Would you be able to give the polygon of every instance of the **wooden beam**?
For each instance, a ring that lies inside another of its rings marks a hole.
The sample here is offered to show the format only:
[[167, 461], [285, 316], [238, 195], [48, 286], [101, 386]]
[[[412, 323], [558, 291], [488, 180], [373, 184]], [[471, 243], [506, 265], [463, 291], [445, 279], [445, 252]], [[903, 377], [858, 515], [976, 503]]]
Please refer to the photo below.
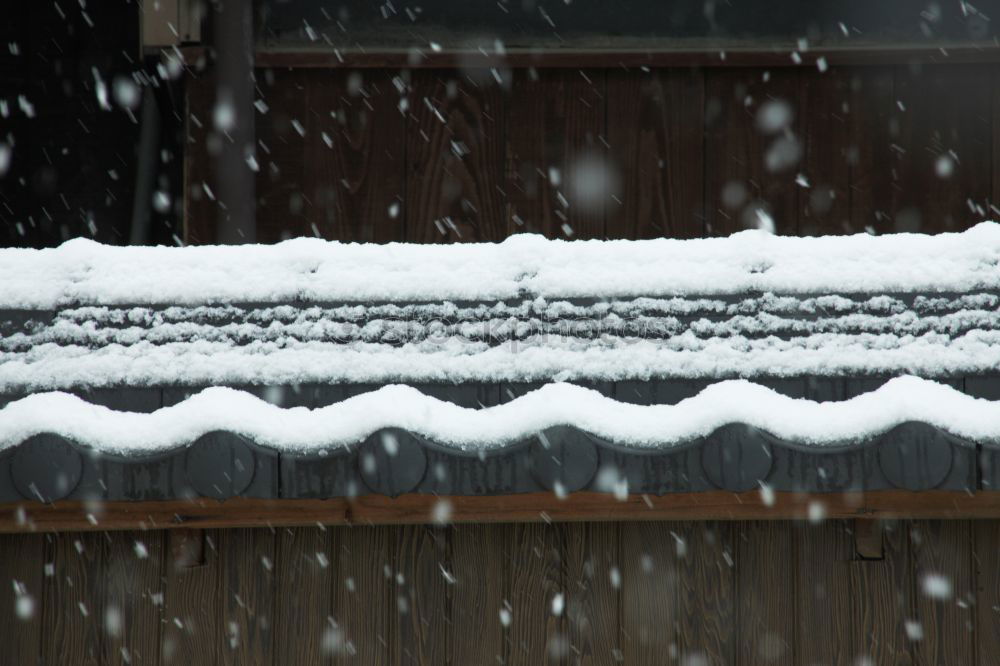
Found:
[[[574, 68], [597, 67], [632, 68], [643, 67], [801, 67], [816, 69], [820, 58], [824, 59], [827, 66], [1000, 63], [1000, 46], [968, 46], [947, 48], [902, 47], [834, 48], [810, 50], [795, 63], [789, 50], [734, 49], [725, 51], [725, 56], [718, 50], [577, 50], [511, 49], [502, 58], [487, 56], [475, 51], [443, 50], [439, 52], [427, 51], [415, 60], [411, 51], [406, 49], [373, 49], [366, 52], [269, 48], [256, 48], [254, 63], [256, 67], [294, 68], [399, 68], [403, 69], [473, 67], [511, 67]], [[195, 63], [205, 54], [202, 47], [181, 47], [187, 63]]]
[[222, 502], [207, 499], [152, 502], [106, 502], [96, 509], [93, 502], [59, 502], [48, 505], [28, 502], [0, 504], [0, 533], [140, 529], [380, 524], [417, 524], [433, 522], [434, 507], [443, 500], [451, 504], [451, 522], [462, 523], [636, 520], [806, 520], [819, 514], [828, 519], [885, 518], [937, 519], [1000, 519], [1000, 492], [969, 493], [950, 491], [917, 492], [890, 490], [865, 493], [831, 494], [776, 493], [774, 504], [767, 506], [758, 492], [732, 493], [723, 491], [673, 494], [664, 496], [634, 495], [621, 502], [604, 493], [580, 492], [561, 500], [549, 492], [491, 496], [461, 496], [405, 495], [398, 498], [367, 496], [351, 499], [235, 499]]

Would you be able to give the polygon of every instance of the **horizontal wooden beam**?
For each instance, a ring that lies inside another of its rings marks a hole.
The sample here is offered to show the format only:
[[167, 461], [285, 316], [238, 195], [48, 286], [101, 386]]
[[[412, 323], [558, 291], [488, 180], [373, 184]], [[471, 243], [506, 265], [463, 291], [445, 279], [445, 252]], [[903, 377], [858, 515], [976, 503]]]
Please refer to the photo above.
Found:
[[[128, 529], [201, 528], [368, 524], [417, 524], [434, 522], [436, 516], [447, 515], [450, 523], [647, 520], [802, 520], [868, 518], [959, 519], [1000, 519], [1000, 492], [969, 493], [950, 491], [886, 491], [830, 494], [774, 493], [773, 502], [765, 502], [759, 492], [735, 493], [720, 491], [663, 495], [632, 495], [622, 501], [607, 493], [579, 492], [562, 500], [549, 492], [491, 496], [459, 496], [407, 495], [396, 498], [367, 496], [352, 499], [296, 500], [235, 499], [222, 502], [207, 499], [152, 502], [59, 502], [47, 505], [36, 503], [0, 504], [0, 532], [121, 530]], [[442, 511], [441, 502], [449, 505]]]
[[[415, 56], [408, 50], [398, 49], [359, 51], [306, 50], [273, 48], [256, 50], [254, 66], [280, 68], [390, 68], [394, 69], [504, 67], [514, 68], [655, 67], [805, 67], [815, 69], [820, 58], [829, 66], [885, 65], [894, 64], [945, 64], [1000, 63], [1000, 46], [957, 46], [952, 48], [904, 47], [838, 48], [810, 50], [793, 59], [792, 52], [748, 49], [721, 50], [510, 50], [502, 56], [487, 56], [475, 51], [464, 52], [444, 50], [439, 52], [427, 51]], [[193, 64], [206, 55], [205, 47], [181, 47], [186, 63]]]

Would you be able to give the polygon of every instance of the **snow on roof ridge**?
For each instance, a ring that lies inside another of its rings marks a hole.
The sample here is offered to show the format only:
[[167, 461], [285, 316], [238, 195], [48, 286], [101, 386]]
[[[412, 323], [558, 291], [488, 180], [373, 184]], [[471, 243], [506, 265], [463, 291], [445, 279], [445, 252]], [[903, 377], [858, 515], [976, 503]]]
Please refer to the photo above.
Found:
[[517, 234], [501, 242], [459, 245], [357, 244], [301, 238], [272, 245], [172, 247], [110, 247], [86, 239], [73, 239], [54, 249], [0, 249], [0, 308], [47, 309], [75, 303], [112, 304], [190, 304], [235, 302], [456, 300], [518, 298], [528, 295], [552, 298], [712, 294], [770, 291], [782, 293], [839, 292], [959, 291], [1000, 288], [1000, 224], [985, 221], [961, 233], [789, 237], [747, 229], [725, 238], [588, 241], [548, 240], [540, 236]]
[[29, 395], [0, 409], [0, 450], [11, 447], [38, 433], [53, 433], [105, 452], [139, 454], [168, 450], [189, 444], [205, 433], [222, 430], [244, 435], [260, 445], [295, 451], [315, 451], [354, 444], [382, 428], [399, 427], [442, 444], [464, 449], [495, 449], [524, 439], [552, 426], [570, 425], [620, 445], [666, 448], [709, 433], [729, 423], [744, 423], [764, 430], [781, 439], [818, 447], [868, 439], [907, 421], [922, 421], [960, 438], [978, 442], [1000, 442], [1000, 403], [974, 398], [947, 385], [909, 375], [892, 379], [878, 389], [842, 402], [819, 402], [791, 398], [745, 380], [727, 380], [709, 386], [697, 395], [674, 405], [637, 405], [620, 402], [585, 387], [562, 383], [549, 384], [504, 404], [481, 409], [467, 409], [420, 393], [416, 388], [392, 384], [323, 408], [279, 408], [243, 391], [221, 387], [208, 388], [180, 403], [148, 413], [117, 412], [62, 392]]

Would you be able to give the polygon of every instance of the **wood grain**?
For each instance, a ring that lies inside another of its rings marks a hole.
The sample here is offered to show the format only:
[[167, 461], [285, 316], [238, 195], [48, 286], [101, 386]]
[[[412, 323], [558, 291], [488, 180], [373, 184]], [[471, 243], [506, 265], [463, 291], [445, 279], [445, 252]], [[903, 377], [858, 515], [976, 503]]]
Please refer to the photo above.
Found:
[[185, 78], [186, 115], [185, 120], [185, 137], [183, 175], [183, 241], [187, 245], [216, 243], [218, 203], [215, 199], [217, 187], [208, 146], [208, 139], [211, 129], [215, 92], [215, 82], [210, 70], [198, 73], [189, 73]]
[[[569, 638], [565, 618], [566, 584], [561, 561], [565, 550], [565, 533], [558, 525], [543, 523], [516, 525], [512, 531], [510, 541], [503, 546], [503, 565], [509, 572], [506, 595], [510, 601], [512, 618], [508, 636], [508, 644], [504, 663], [531, 665], [564, 663], [570, 656]], [[553, 603], [558, 594], [563, 599], [561, 613], [555, 614]]]
[[677, 631], [678, 651], [682, 658], [693, 660], [701, 659], [711, 665], [734, 664], [737, 658], [738, 627], [736, 623], [736, 524], [722, 523], [691, 523], [680, 526], [679, 535], [687, 546], [687, 556], [678, 560], [678, 626]]
[[275, 570], [274, 654], [276, 664], [316, 664], [322, 666], [332, 663], [333, 653], [342, 649], [342, 630], [333, 624], [332, 612], [333, 608], [332, 596], [339, 566], [339, 550], [334, 547], [335, 533], [332, 529], [314, 527], [282, 528], [277, 531]]
[[699, 237], [704, 234], [704, 150], [705, 74], [699, 70], [660, 69], [647, 72], [614, 68], [607, 72], [607, 137], [611, 162], [621, 170], [621, 187], [607, 209], [607, 235], [614, 238]]
[[454, 525], [451, 529], [451, 574], [455, 579], [451, 602], [451, 611], [448, 626], [448, 654], [451, 664], [501, 664], [505, 657], [509, 626], [505, 626], [501, 620], [501, 611], [513, 612], [508, 595], [511, 571], [505, 558], [496, 556], [507, 548], [516, 528], [508, 525]]
[[975, 615], [976, 664], [983, 666], [991, 663], [1000, 652], [1000, 560], [1000, 521], [973, 521], [972, 526], [974, 541], [974, 570], [976, 586], [976, 592], [974, 609]]
[[341, 647], [334, 652], [334, 664], [392, 664], [395, 653], [394, 638], [398, 612], [398, 600], [394, 553], [396, 548], [397, 530], [385, 527], [358, 527], [340, 529], [336, 536], [339, 545], [337, 578], [334, 582], [334, 621], [343, 630]]
[[892, 68], [858, 68], [851, 73], [851, 97], [849, 109], [851, 143], [848, 148], [848, 160], [851, 166], [850, 214], [852, 231], [888, 232], [892, 230], [893, 143], [896, 139], [891, 130], [897, 126], [892, 120], [894, 105], [894, 79]]
[[[767, 153], [780, 142], [791, 140], [801, 151], [803, 114], [799, 71], [793, 70], [776, 70], [768, 73], [766, 82], [763, 73], [754, 70], [726, 69], [706, 72], [706, 97], [705, 184], [706, 232], [711, 235], [725, 235], [747, 228], [758, 228], [763, 224], [755, 211], [763, 209], [773, 222], [774, 232], [782, 234], [794, 234], [798, 232], [799, 186], [794, 182], [802, 167], [800, 160], [789, 159], [784, 167], [776, 170], [767, 165]], [[770, 102], [785, 105], [793, 119], [786, 132], [765, 133], [757, 125], [761, 106]]]
[[405, 240], [413, 242], [464, 242], [501, 240], [505, 235], [504, 195], [497, 187], [503, 182], [504, 146], [504, 104], [502, 90], [488, 71], [475, 77], [455, 71], [419, 71], [413, 73], [406, 130], [406, 205]]
[[825, 521], [817, 525], [800, 525], [793, 529], [796, 551], [795, 606], [796, 610], [796, 661], [804, 666], [855, 666], [859, 655], [858, 647], [851, 642], [852, 626], [856, 621], [850, 587], [845, 584], [849, 576], [849, 568], [854, 557], [854, 538], [850, 525], [844, 521]]
[[258, 117], [258, 136], [264, 147], [257, 152], [260, 165], [257, 181], [259, 195], [258, 232], [262, 241], [273, 242], [292, 236], [317, 236], [329, 239], [359, 242], [386, 242], [403, 238], [404, 117], [398, 108], [400, 97], [389, 73], [309, 70], [270, 71], [261, 84], [263, 99], [269, 106], [268, 114]]
[[[915, 591], [914, 595], [916, 611], [915, 618], [922, 626], [924, 640], [913, 642], [915, 664], [974, 663], [975, 637], [973, 633], [975, 625], [975, 599], [971, 525], [969, 521], [915, 521], [910, 527], [910, 535]], [[935, 596], [934, 582], [951, 587], [941, 598]]]
[[551, 238], [602, 238], [605, 234], [604, 207], [610, 204], [610, 188], [602, 196], [593, 194], [594, 185], [587, 181], [588, 166], [606, 168], [609, 183], [618, 178], [618, 165], [609, 163], [604, 138], [606, 119], [605, 74], [603, 70], [518, 70], [512, 73], [512, 85], [507, 101], [505, 178], [504, 189], [507, 195], [506, 233], [524, 232], [539, 233]]
[[805, 150], [802, 171], [809, 185], [799, 195], [800, 217], [799, 234], [804, 235], [842, 234], [852, 232], [850, 213], [851, 158], [854, 154], [851, 148], [850, 113], [852, 70], [839, 68], [822, 72], [815, 70], [806, 70], [801, 73], [801, 85], [804, 97], [802, 122]]
[[224, 530], [220, 532], [217, 546], [220, 554], [219, 570], [222, 646], [216, 661], [221, 664], [255, 664], [261, 666], [272, 663], [274, 649], [272, 625], [276, 608], [274, 567], [275, 557], [275, 530], [266, 528], [257, 530], [243, 529]]
[[912, 640], [908, 637], [906, 623], [914, 620], [913, 595], [913, 574], [908, 543], [908, 527], [901, 522], [887, 524], [884, 534], [884, 560], [856, 560], [850, 565], [848, 578], [853, 605], [849, 644], [855, 646], [858, 656], [870, 659], [874, 664], [913, 664]]
[[[1000, 518], [1000, 493], [984, 492], [881, 490], [847, 495], [835, 493], [817, 494], [777, 492], [774, 505], [763, 504], [759, 492], [733, 493], [725, 491], [678, 493], [657, 497], [630, 496], [625, 502], [605, 493], [579, 492], [562, 501], [549, 492], [488, 496], [448, 496], [453, 508], [451, 519], [453, 523], [544, 522], [627, 520], [782, 520], [807, 518], [810, 502], [823, 501], [828, 519], [870, 518], [977, 519]], [[320, 500], [271, 500], [240, 498], [220, 502], [213, 500], [146, 502], [108, 502], [102, 505], [102, 520], [98, 527], [87, 521], [87, 506], [77, 502], [62, 502], [50, 505], [31, 503], [10, 503], [0, 506], [0, 534], [36, 531], [110, 531], [128, 529], [203, 529], [235, 527], [395, 524], [421, 524], [430, 522], [439, 496], [413, 494], [392, 498], [378, 495]], [[22, 510], [31, 527], [18, 518]]]
[[737, 664], [785, 664], [792, 666], [798, 663], [795, 652], [797, 616], [795, 580], [794, 574], [797, 555], [793, 526], [786, 522], [746, 522], [733, 525], [738, 530], [735, 537], [737, 621], [740, 637], [737, 649]]
[[121, 666], [138, 665], [154, 665], [160, 663], [160, 647], [163, 622], [163, 594], [164, 566], [167, 559], [166, 545], [167, 532], [127, 532], [104, 535], [104, 560], [101, 573], [106, 580], [104, 606], [104, 635], [101, 663]]
[[105, 564], [105, 543], [107, 535], [99, 533], [84, 534], [66, 534], [48, 538], [46, 544], [45, 563], [52, 566], [52, 575], [44, 578], [43, 619], [47, 627], [42, 642], [41, 664], [63, 664], [68, 656], [78, 664], [101, 664], [103, 638], [105, 634], [105, 620], [103, 568]]
[[452, 583], [448, 582], [453, 568], [449, 555], [448, 532], [441, 526], [411, 525], [396, 529], [396, 548], [394, 562], [396, 573], [396, 602], [397, 620], [392, 641], [397, 651], [394, 659], [394, 663], [428, 665], [446, 663], [449, 643], [449, 619], [451, 615]]
[[[894, 168], [898, 178], [893, 189], [893, 214], [896, 231], [960, 231], [994, 215], [987, 212], [992, 192], [992, 67], [970, 66], [957, 69], [928, 66], [917, 70], [901, 67], [895, 68], [895, 114], [898, 118], [899, 134], [896, 140]], [[949, 165], [947, 175], [938, 168], [945, 163]]]
[[[35, 664], [39, 659], [43, 632], [48, 626], [43, 620], [43, 607], [45, 599], [43, 593], [46, 544], [52, 535], [6, 535], [0, 538], [0, 614], [0, 644], [12, 663]], [[46, 618], [50, 624], [55, 620], [51, 616]]]
[[[620, 633], [621, 599], [629, 573], [622, 560], [619, 537], [620, 529], [635, 523], [621, 525], [610, 523], [577, 523], [565, 526], [566, 538], [566, 550], [563, 557], [564, 577], [566, 584], [566, 616], [570, 649], [568, 663], [586, 665], [616, 664], [626, 657]], [[630, 544], [629, 555], [636, 556], [635, 544]]]
[[679, 561], [685, 558], [687, 545], [677, 533], [678, 526], [673, 523], [622, 523], [621, 528], [622, 578], [621, 605], [621, 642], [624, 659], [629, 663], [653, 663], [665, 655], [678, 653], [676, 626], [680, 619], [678, 603], [680, 581]]
[[[165, 568], [165, 582], [161, 655], [161, 663], [165, 665], [196, 666], [203, 664], [216, 664], [223, 648], [227, 649], [222, 620], [224, 609], [220, 596], [220, 571], [219, 530], [210, 530], [205, 532], [204, 564], [194, 567], [179, 568], [168, 558]], [[168, 546], [174, 537], [173, 533], [168, 533]]]

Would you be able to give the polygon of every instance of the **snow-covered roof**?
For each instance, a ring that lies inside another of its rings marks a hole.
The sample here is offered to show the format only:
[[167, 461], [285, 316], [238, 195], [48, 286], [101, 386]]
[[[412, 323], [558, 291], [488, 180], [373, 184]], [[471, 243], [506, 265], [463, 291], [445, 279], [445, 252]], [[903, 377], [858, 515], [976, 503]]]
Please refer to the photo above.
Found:
[[[724, 239], [566, 242], [519, 236], [499, 244], [455, 246], [355, 245], [301, 239], [267, 247], [114, 248], [77, 240], [51, 250], [0, 250], [0, 452], [0, 501], [17, 497], [133, 499], [187, 496], [321, 497], [365, 492], [489, 493], [576, 489], [618, 491], [622, 477], [637, 492], [752, 488], [766, 482], [780, 489], [973, 487], [989, 478], [972, 446], [1000, 447], [1000, 403], [980, 399], [968, 388], [979, 381], [1000, 389], [1000, 224], [982, 224], [962, 234], [784, 238], [748, 231]], [[851, 383], [876, 382], [861, 391], [847, 391]]]
[[777, 236], [750, 229], [725, 238], [588, 241], [547, 240], [536, 235], [515, 235], [500, 243], [452, 245], [350, 244], [303, 238], [266, 246], [136, 247], [107, 246], [76, 238], [54, 249], [0, 249], [0, 308], [52, 309], [72, 305], [193, 305], [238, 303], [373, 302], [596, 298], [601, 299], [758, 293], [800, 294], [821, 293], [880, 294], [890, 292], [958, 292], [1000, 289], [1000, 224], [982, 223], [962, 233], [937, 235], [905, 234], [802, 238]]
[[563, 242], [518, 235], [502, 243], [453, 246], [344, 244], [304, 238], [270, 246], [161, 248], [109, 247], [78, 239], [51, 250], [0, 250], [0, 391], [38, 390], [93, 386], [292, 384], [307, 382], [383, 383], [648, 379], [658, 377], [838, 376], [875, 373], [944, 376], [1000, 370], [1000, 225], [985, 222], [961, 234], [789, 238], [748, 231], [721, 239]]

